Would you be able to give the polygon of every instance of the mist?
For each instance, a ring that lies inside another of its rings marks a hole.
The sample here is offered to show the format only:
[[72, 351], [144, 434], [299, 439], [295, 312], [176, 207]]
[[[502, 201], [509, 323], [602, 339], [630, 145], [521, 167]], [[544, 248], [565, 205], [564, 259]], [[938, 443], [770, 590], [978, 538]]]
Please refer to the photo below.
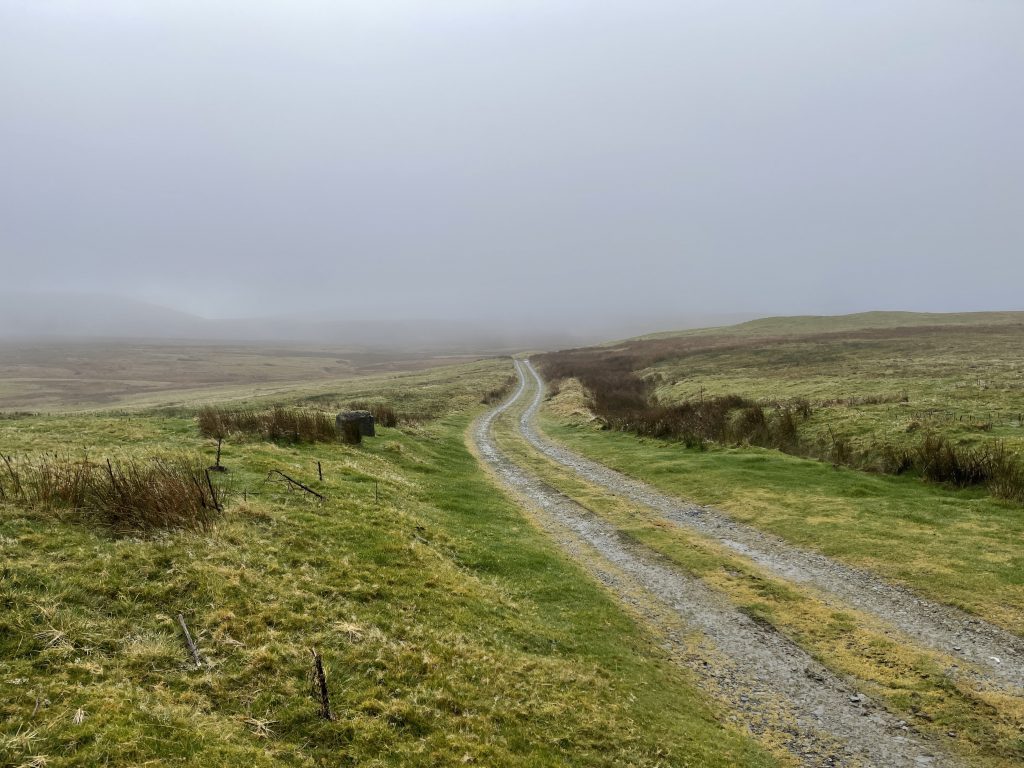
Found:
[[[7, 307], [6, 327], [40, 331], [27, 308], [55, 301], [144, 303], [203, 320], [300, 317], [302, 323], [409, 323], [584, 338], [759, 314], [839, 313], [875, 309], [950, 311], [1018, 309], [1024, 272], [1024, 5], [1014, 0], [906, 0], [847, 3], [716, 1], [544, 2], [121, 2], [0, 2], [0, 289]], [[151, 311], [138, 305], [113, 324], [128, 329]]]

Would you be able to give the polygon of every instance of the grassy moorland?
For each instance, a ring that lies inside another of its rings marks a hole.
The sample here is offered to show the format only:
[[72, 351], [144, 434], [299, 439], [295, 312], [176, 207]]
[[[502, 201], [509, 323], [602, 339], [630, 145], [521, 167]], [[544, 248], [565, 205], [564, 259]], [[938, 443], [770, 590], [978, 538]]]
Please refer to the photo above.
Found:
[[690, 336], [716, 336], [725, 331], [731, 336], [759, 337], [763, 338], [783, 335], [814, 334], [825, 332], [836, 332], [943, 326], [957, 326], [962, 327], [1000, 325], [1020, 325], [1024, 320], [1024, 312], [1016, 311], [941, 313], [898, 311], [873, 311], [844, 315], [812, 315], [767, 317], [748, 321], [724, 328], [720, 327], [661, 332], [638, 337], [642, 339], [679, 338]]
[[[223, 460], [232, 500], [207, 530], [160, 529], [116, 532], [46, 506], [0, 501], [0, 763], [7, 765], [626, 765], [772, 765], [775, 761], [719, 720], [686, 678], [605, 592], [567, 561], [494, 487], [466, 447], [465, 432], [482, 399], [505, 386], [511, 371], [507, 360], [310, 388], [272, 402], [303, 405], [387, 400], [411, 417], [356, 447], [324, 442], [287, 444], [234, 436], [224, 443]], [[59, 450], [96, 459], [200, 452], [212, 464], [214, 441], [200, 438], [192, 411], [174, 408], [0, 419], [0, 448], [22, 458]], [[311, 689], [311, 647], [323, 654], [335, 720], [320, 719]], [[176, 623], [183, 612], [206, 663], [196, 669]], [[279, 469], [327, 497], [324, 502], [266, 476]], [[257, 409], [270, 401], [244, 402]]]
[[315, 384], [322, 388], [331, 380], [389, 372], [416, 371], [472, 358], [445, 357], [414, 351], [402, 352], [322, 346], [205, 343], [89, 342], [45, 342], [4, 340], [0, 342], [0, 411], [37, 411], [149, 406], [202, 402], [210, 398], [233, 399], [267, 396], [289, 397], [295, 389]]
[[[550, 435], [593, 458], [684, 498], [715, 505], [736, 517], [795, 542], [872, 569], [936, 599], [968, 609], [1017, 632], [1024, 632], [1024, 560], [1018, 547], [1024, 530], [1024, 509], [1019, 502], [997, 499], [984, 484], [962, 488], [924, 481], [913, 466], [898, 476], [878, 471], [879, 452], [888, 445], [914, 452], [927, 436], [939, 436], [963, 452], [1000, 444], [1014, 462], [1023, 462], [1024, 334], [1020, 313], [955, 316], [944, 326], [939, 318], [885, 313], [851, 318], [756, 321], [731, 328], [642, 339], [539, 359], [543, 367], [558, 374], [553, 396], [544, 411], [543, 426]], [[602, 415], [592, 391], [580, 387], [570, 374], [599, 386], [623, 372], [641, 381], [637, 395], [662, 405], [695, 404], [734, 394], [771, 414], [795, 401], [807, 404], [810, 413], [796, 418], [796, 441], [785, 452], [739, 440], [688, 441], [652, 438], [600, 427], [614, 420]], [[852, 457], [847, 466], [834, 466], [828, 451], [837, 440], [849, 444]]]
[[975, 445], [997, 438], [1018, 450], [1024, 447], [1024, 313], [1017, 324], [912, 326], [814, 334], [743, 344], [736, 347], [699, 351], [653, 365], [649, 373], [656, 378], [655, 397], [667, 403], [738, 392], [761, 401], [805, 399], [812, 405], [812, 415], [802, 427], [805, 436], [821, 444], [830, 440], [828, 432], [850, 438], [854, 448], [866, 450], [879, 441], [910, 445], [925, 431], [944, 435], [959, 445]]

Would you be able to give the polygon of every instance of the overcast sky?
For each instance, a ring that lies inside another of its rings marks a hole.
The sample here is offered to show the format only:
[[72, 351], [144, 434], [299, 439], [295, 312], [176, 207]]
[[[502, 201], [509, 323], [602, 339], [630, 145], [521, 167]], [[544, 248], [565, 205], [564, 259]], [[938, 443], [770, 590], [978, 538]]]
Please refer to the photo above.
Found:
[[0, 289], [119, 293], [209, 316], [304, 312], [498, 320], [521, 313], [544, 319], [707, 312], [816, 313], [873, 309], [1024, 309], [1024, 3], [1020, 0], [531, 0], [117, 1], [0, 0]]

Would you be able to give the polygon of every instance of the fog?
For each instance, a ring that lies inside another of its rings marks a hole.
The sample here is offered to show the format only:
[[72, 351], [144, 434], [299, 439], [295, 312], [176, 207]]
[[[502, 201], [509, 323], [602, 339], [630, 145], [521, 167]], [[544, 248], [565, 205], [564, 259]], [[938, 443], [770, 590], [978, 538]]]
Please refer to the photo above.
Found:
[[[345, 322], [470, 324], [477, 328], [611, 335], [743, 314], [839, 313], [871, 309], [946, 310], [1020, 309], [1024, 266], [1024, 6], [1019, 0], [730, 1], [400, 0], [253, 2], [0, 0], [0, 292], [7, 307], [6, 328], [38, 329], [37, 314], [21, 309], [75, 294], [102, 308], [130, 299], [209, 319], [277, 316]], [[129, 310], [114, 325], [131, 329]]]

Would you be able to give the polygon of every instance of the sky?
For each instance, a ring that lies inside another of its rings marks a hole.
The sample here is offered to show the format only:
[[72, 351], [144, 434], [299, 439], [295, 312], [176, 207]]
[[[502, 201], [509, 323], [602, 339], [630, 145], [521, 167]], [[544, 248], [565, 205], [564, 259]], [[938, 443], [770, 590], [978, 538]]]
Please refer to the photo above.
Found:
[[244, 0], [0, 0], [0, 291], [117, 294], [213, 318], [281, 314], [558, 324], [708, 313], [839, 313], [872, 309], [949, 310], [1024, 309], [1024, 4], [1019, 0], [432, 0]]

